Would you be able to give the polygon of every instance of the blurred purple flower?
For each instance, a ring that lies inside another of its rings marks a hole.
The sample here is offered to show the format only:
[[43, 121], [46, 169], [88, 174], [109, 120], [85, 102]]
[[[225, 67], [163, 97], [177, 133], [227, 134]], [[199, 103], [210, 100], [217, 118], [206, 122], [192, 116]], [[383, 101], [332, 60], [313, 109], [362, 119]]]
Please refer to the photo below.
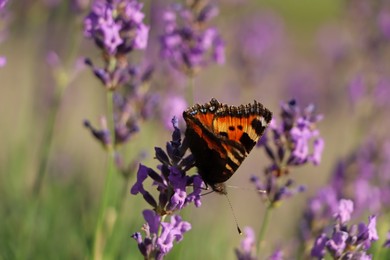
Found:
[[84, 33], [86, 37], [94, 40], [98, 47], [104, 50], [110, 55], [121, 54], [125, 54], [135, 49], [145, 49], [146, 47], [149, 29], [143, 22], [144, 15], [141, 11], [143, 4], [139, 3], [135, 0], [115, 0], [111, 1], [107, 0], [96, 0], [93, 5], [90, 12], [86, 17], [84, 21]]
[[255, 83], [265, 75], [269, 74], [276, 64], [281, 55], [283, 43], [285, 42], [283, 21], [276, 14], [269, 12], [258, 13], [254, 16], [246, 17], [236, 25], [238, 25], [234, 35], [235, 39], [241, 39], [235, 42], [238, 44], [232, 48], [233, 54], [239, 70], [244, 72], [243, 79]]
[[132, 237], [137, 241], [139, 250], [146, 259], [151, 259], [154, 255], [154, 259], [162, 259], [173, 247], [173, 242], [180, 242], [183, 238], [183, 234], [191, 229], [190, 223], [183, 221], [180, 216], [174, 215], [171, 216], [171, 222], [165, 222], [161, 220], [161, 216], [157, 214], [152, 210], [144, 210], [143, 212], [144, 218], [146, 222], [143, 228], [146, 237], [142, 240], [142, 235], [138, 232], [133, 234]]
[[[353, 218], [359, 218], [367, 213], [371, 214], [375, 214], [389, 210], [389, 194], [388, 189], [390, 182], [388, 174], [390, 167], [388, 160], [389, 151], [387, 151], [388, 141], [379, 141], [369, 140], [359, 147], [350, 155], [346, 158], [339, 161], [332, 175], [329, 185], [319, 190], [315, 196], [309, 200], [302, 219], [300, 228], [302, 242], [308, 244], [312, 243], [312, 239], [319, 236], [323, 232], [327, 233], [330, 231], [328, 224], [331, 220], [335, 216], [341, 224], [346, 222]], [[361, 229], [371, 230], [366, 232], [366, 236], [373, 240], [377, 237], [375, 229], [375, 218], [370, 218], [368, 227], [361, 223]], [[339, 204], [343, 197], [347, 197], [354, 201], [353, 206], [351, 202]], [[367, 244], [367, 242], [358, 242], [361, 244]]]
[[372, 241], [376, 241], [379, 239], [376, 228], [376, 215], [371, 215], [373, 216], [369, 216], [368, 225], [363, 224], [365, 223], [360, 223], [358, 226], [358, 234], [357, 238], [360, 243], [364, 245], [364, 246], [367, 251], [370, 247]]
[[296, 194], [304, 192], [307, 188], [305, 186], [301, 185], [296, 186], [295, 182], [290, 178], [286, 180], [282, 185], [277, 180], [278, 177], [271, 174], [267, 174], [264, 183], [260, 181], [260, 179], [256, 176], [252, 176], [250, 180], [254, 184], [256, 188], [259, 192], [259, 194], [262, 198], [270, 203], [270, 206], [276, 205], [279, 202], [295, 195]]
[[311, 255], [312, 257], [316, 257], [319, 259], [323, 259], [326, 253], [326, 249], [325, 248], [327, 243], [329, 239], [327, 238], [326, 234], [322, 233], [321, 235], [317, 237], [311, 251]]
[[[129, 141], [133, 135], [139, 131], [139, 125], [141, 121], [149, 118], [156, 109], [157, 103], [157, 95], [149, 91], [148, 92], [150, 78], [153, 71], [153, 68], [149, 66], [144, 69], [136, 68], [132, 68], [128, 73], [128, 77], [123, 84], [122, 88], [116, 90], [113, 97], [115, 132], [115, 145], [121, 145]], [[89, 122], [85, 126], [91, 130], [92, 134], [96, 133], [100, 131], [105, 131], [105, 129], [99, 130], [95, 129]], [[108, 143], [103, 142], [104, 146]], [[98, 138], [101, 143], [103, 141]]]
[[0, 68], [5, 66], [7, 62], [7, 60], [4, 56], [0, 56]]
[[326, 242], [326, 246], [327, 248], [335, 258], [339, 258], [345, 250], [347, 245], [346, 240], [347, 242], [348, 234], [349, 233], [342, 231], [337, 231], [335, 232], [334, 232], [331, 238]]
[[390, 78], [386, 75], [378, 75], [372, 80], [371, 84], [367, 84], [367, 80], [363, 74], [358, 74], [353, 77], [350, 81], [348, 85], [349, 96], [352, 104], [355, 105], [363, 101], [370, 101], [372, 106], [376, 109], [380, 108], [384, 108], [388, 107], [389, 102], [388, 101], [390, 97]]
[[[308, 163], [312, 163], [317, 166], [320, 162], [324, 145], [324, 141], [320, 136], [319, 131], [316, 127], [317, 123], [322, 120], [322, 115], [314, 115], [314, 105], [307, 106], [302, 112], [296, 102], [293, 100], [289, 102], [281, 105], [282, 111], [281, 115], [282, 121], [278, 124], [276, 119], [272, 119], [269, 130], [266, 131], [265, 135], [259, 143], [260, 146], [264, 147], [268, 156], [274, 162], [268, 169], [269, 172], [273, 172], [277, 176], [283, 175], [288, 172], [289, 167], [302, 165]], [[273, 140], [268, 136], [272, 133], [273, 135]], [[311, 142], [313, 148], [310, 149]]]
[[274, 251], [272, 255], [268, 257], [268, 260], [282, 260], [284, 259], [284, 255], [282, 250], [278, 249]]
[[361, 74], [357, 74], [356, 76], [352, 78], [348, 85], [349, 97], [352, 104], [355, 104], [362, 100], [366, 93], [366, 88], [364, 76]]
[[[172, 141], [168, 142], [166, 148], [166, 152], [162, 149], [158, 147], [155, 148], [156, 153], [156, 157], [162, 164], [158, 166], [160, 173], [158, 173], [152, 169], [143, 165], [140, 165], [137, 176], [137, 181], [131, 189], [131, 194], [135, 195], [141, 193], [145, 199], [160, 215], [169, 214], [175, 211], [180, 210], [192, 202], [198, 207], [201, 206], [201, 199], [200, 195], [203, 183], [199, 175], [188, 176], [187, 171], [192, 168], [194, 164], [192, 155], [184, 157], [187, 147], [182, 144], [181, 139], [181, 133], [177, 125], [177, 121], [174, 117], [172, 121], [174, 129], [172, 136]], [[153, 185], [156, 186], [159, 193], [158, 199], [154, 199], [144, 188], [143, 183], [148, 177], [150, 177], [153, 181]], [[187, 187], [192, 187], [192, 192], [187, 192]]]
[[337, 212], [334, 215], [334, 217], [340, 221], [343, 224], [347, 222], [351, 219], [351, 215], [353, 211], [353, 202], [350, 200], [343, 199], [341, 200], [340, 200]]
[[[329, 237], [324, 233], [318, 236], [311, 250], [311, 256], [319, 259], [323, 259], [328, 251], [334, 259], [358, 259], [371, 259], [371, 257], [365, 253], [370, 249], [372, 242], [378, 240], [378, 237], [376, 229], [376, 216], [370, 216], [369, 219], [368, 224], [361, 223], [357, 226], [352, 224], [351, 228], [347, 226], [353, 205], [352, 201], [341, 199], [339, 206], [339, 211], [344, 213], [337, 214], [335, 215], [336, 223], [333, 227], [333, 234]], [[341, 214], [348, 215], [345, 217], [340, 217]]]
[[220, 64], [224, 64], [224, 43], [216, 28], [208, 27], [207, 23], [219, 13], [217, 7], [209, 4], [199, 7], [195, 4], [190, 7], [186, 7], [179, 5], [175, 5], [166, 10], [163, 17], [165, 27], [164, 34], [160, 37], [161, 49], [161, 54], [164, 59], [168, 60], [171, 65], [176, 69], [189, 76], [194, 76], [203, 68], [213, 62]]
[[245, 227], [244, 230], [244, 237], [241, 241], [241, 244], [239, 249], [235, 249], [236, 256], [238, 260], [255, 260], [257, 259], [255, 254], [256, 242], [255, 235], [253, 229], [250, 227]]
[[387, 105], [387, 107], [389, 106], [390, 92], [390, 78], [386, 76], [380, 77], [375, 87], [373, 92], [374, 98], [373, 103], [377, 105], [377, 106], [382, 107]]
[[386, 10], [381, 10], [378, 16], [377, 20], [378, 26], [381, 32], [384, 36], [385, 38], [390, 39], [390, 14], [389, 10], [388, 10], [384, 9]]
[[[310, 163], [317, 165], [320, 164], [324, 142], [316, 128], [316, 123], [322, 119], [322, 115], [314, 115], [314, 106], [308, 106], [302, 112], [294, 100], [293, 100], [281, 105], [281, 123], [277, 125], [276, 119], [272, 119], [269, 129], [265, 133], [263, 137], [259, 140], [258, 146], [264, 148], [267, 155], [271, 160], [271, 164], [266, 168], [263, 182], [257, 176], [252, 176], [251, 180], [255, 185], [261, 197], [269, 202], [271, 207], [281, 200], [291, 197], [306, 190], [305, 186], [298, 185], [290, 178], [282, 182], [278, 180], [281, 176], [287, 176], [290, 170], [295, 167]], [[312, 143], [312, 149], [309, 148]]]
[[174, 117], [178, 118], [182, 118], [181, 115], [183, 112], [188, 106], [187, 102], [185, 100], [182, 96], [174, 95], [167, 95], [167, 97], [163, 99], [163, 104], [161, 107], [161, 117], [163, 121], [164, 125], [167, 129], [172, 129], [172, 125], [171, 120]]

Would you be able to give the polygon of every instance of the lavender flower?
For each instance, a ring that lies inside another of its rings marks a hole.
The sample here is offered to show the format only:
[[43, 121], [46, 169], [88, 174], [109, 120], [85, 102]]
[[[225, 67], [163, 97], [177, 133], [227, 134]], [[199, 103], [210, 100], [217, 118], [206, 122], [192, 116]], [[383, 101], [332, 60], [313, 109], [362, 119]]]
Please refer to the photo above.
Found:
[[139, 232], [133, 234], [132, 237], [137, 241], [139, 250], [146, 259], [162, 259], [173, 247], [173, 242], [180, 242], [183, 238], [183, 234], [191, 229], [191, 224], [185, 221], [182, 221], [181, 217], [177, 215], [172, 215], [170, 218], [170, 223], [162, 221], [161, 217], [152, 210], [144, 210], [143, 212], [144, 218], [146, 222], [143, 227], [143, 230], [145, 234], [144, 240]]
[[[236, 258], [239, 260], [253, 260], [260, 259], [257, 257], [256, 250], [256, 239], [254, 231], [251, 227], [245, 227], [244, 230], [244, 237], [241, 241], [240, 248], [235, 248]], [[278, 249], [274, 251], [272, 255], [267, 258], [269, 260], [283, 260], [283, 252], [279, 249]]]
[[384, 9], [386, 10], [381, 10], [381, 11], [378, 16], [377, 20], [378, 26], [381, 32], [385, 38], [390, 39], [390, 14], [389, 10], [388, 10]]
[[207, 26], [207, 23], [218, 14], [218, 10], [215, 6], [208, 4], [203, 5], [196, 1], [195, 4], [184, 7], [179, 5], [173, 6], [164, 13], [164, 25], [165, 23], [164, 34], [160, 37], [161, 47], [161, 54], [164, 59], [168, 60], [171, 65], [176, 69], [189, 76], [195, 76], [203, 68], [213, 62], [220, 64], [224, 64], [224, 43], [216, 28]]
[[[378, 237], [376, 229], [376, 219], [375, 215], [369, 217], [368, 224], [361, 223], [358, 225], [353, 225], [349, 228], [347, 224], [353, 207], [353, 202], [348, 200], [340, 200], [339, 205], [339, 212], [335, 216], [336, 223], [333, 228], [333, 234], [329, 237], [324, 233], [320, 234], [317, 238], [311, 251], [311, 256], [319, 259], [323, 259], [327, 252], [335, 259], [371, 259], [371, 256], [367, 255], [367, 251], [371, 246], [371, 242], [378, 240]], [[341, 216], [344, 216], [344, 220]]]
[[147, 43], [149, 28], [143, 23], [144, 15], [141, 11], [143, 5], [134, 0], [130, 1], [124, 0], [114, 0], [110, 1], [106, 0], [96, 0], [93, 5], [91, 11], [84, 20], [84, 33], [86, 37], [94, 40], [97, 46], [109, 55], [123, 55], [135, 49], [145, 49]]
[[351, 219], [351, 215], [353, 211], [353, 202], [350, 200], [341, 199], [339, 203], [338, 210], [334, 215], [335, 218], [337, 219], [343, 224], [347, 222]]
[[259, 81], [263, 77], [272, 73], [283, 50], [282, 45], [285, 41], [284, 36], [284, 27], [283, 22], [276, 14], [270, 13], [258, 13], [254, 16], [249, 18], [245, 17], [243, 21], [239, 22], [234, 37], [241, 40], [235, 42], [238, 44], [232, 48], [233, 54], [237, 63], [237, 69], [244, 72], [238, 74], [243, 74], [242, 78], [246, 85], [248, 85], [247, 81], [252, 84]]
[[[356, 219], [368, 214], [376, 214], [388, 210], [389, 196], [388, 187], [390, 180], [388, 174], [390, 165], [388, 163], [389, 148], [390, 146], [388, 141], [375, 141], [372, 139], [360, 146], [351, 154], [338, 162], [332, 175], [329, 185], [320, 189], [314, 197], [310, 198], [307, 204], [308, 205], [304, 212], [300, 227], [301, 237], [302, 241], [307, 247], [313, 243], [313, 238], [318, 237], [323, 233], [328, 233], [330, 232], [328, 223], [335, 217], [339, 223], [346, 223], [352, 219]], [[369, 219], [370, 227], [374, 226], [375, 219]], [[347, 197], [354, 201], [353, 206], [351, 201], [342, 200]], [[370, 237], [376, 237], [374, 231]]]
[[[301, 112], [295, 101], [291, 101], [281, 106], [282, 110], [281, 116], [283, 121], [278, 125], [275, 119], [271, 120], [270, 128], [260, 140], [258, 145], [264, 148], [266, 153], [271, 160], [271, 164], [265, 169], [265, 179], [262, 183], [257, 177], [252, 177], [251, 180], [256, 186], [257, 190], [264, 190], [267, 192], [260, 195], [268, 200], [272, 205], [281, 200], [292, 196], [305, 190], [305, 186], [295, 186], [293, 179], [288, 179], [282, 183], [278, 178], [287, 175], [292, 167], [300, 166], [308, 163], [312, 163], [316, 165], [320, 164], [324, 142], [316, 128], [316, 123], [322, 119], [322, 116], [314, 115], [314, 106], [309, 106]], [[270, 130], [273, 135], [272, 139], [269, 138]], [[308, 147], [312, 144], [313, 148]]]
[[164, 125], [167, 129], [172, 129], [171, 119], [174, 117], [179, 117], [179, 115], [181, 119], [181, 115], [186, 108], [188, 107], [187, 103], [183, 97], [182, 96], [174, 95], [167, 95], [163, 102], [161, 114], [161, 117], [163, 121]]
[[[113, 101], [114, 107], [115, 139], [115, 145], [120, 145], [129, 141], [133, 135], [139, 131], [139, 127], [140, 121], [148, 119], [156, 108], [157, 104], [157, 95], [148, 91], [150, 76], [153, 70], [151, 67], [147, 67], [143, 70], [139, 69], [133, 69], [129, 77], [123, 87], [115, 92]], [[84, 124], [91, 132], [96, 139], [106, 147], [111, 144], [107, 136], [110, 136], [106, 123], [101, 125], [101, 129], [94, 128], [90, 122], [86, 120]]]
[[256, 241], [254, 232], [252, 228], [250, 227], [245, 227], [244, 230], [244, 237], [241, 242], [240, 248], [239, 249], [235, 249], [236, 256], [238, 260], [256, 260], [257, 258], [255, 253], [256, 245]]
[[[201, 206], [200, 194], [203, 183], [199, 175], [187, 176], [186, 172], [194, 166], [194, 163], [192, 155], [184, 157], [187, 147], [181, 143], [181, 133], [177, 125], [177, 120], [173, 118], [172, 122], [174, 127], [174, 131], [172, 135], [172, 141], [167, 143], [166, 152], [162, 149], [157, 147], [155, 149], [156, 153], [156, 157], [162, 164], [158, 166], [160, 173], [158, 173], [152, 169], [142, 165], [140, 165], [137, 175], [137, 181], [131, 189], [131, 194], [135, 195], [139, 193], [142, 194], [145, 199], [156, 211], [160, 215], [170, 214], [176, 210], [180, 210], [190, 203], [193, 202], [197, 207]], [[149, 176], [153, 181], [153, 185], [156, 186], [159, 193], [158, 199], [154, 199], [147, 190], [144, 189], [143, 183]], [[186, 189], [192, 185], [193, 191], [188, 193]]]
[[[324, 141], [320, 136], [319, 130], [316, 128], [316, 124], [322, 119], [322, 115], [315, 115], [314, 112], [315, 107], [312, 104], [301, 111], [296, 102], [294, 100], [281, 105], [282, 111], [281, 115], [282, 121], [278, 124], [274, 118], [271, 122], [270, 127], [265, 136], [260, 140], [259, 145], [264, 147], [268, 156], [274, 163], [268, 168], [268, 171], [273, 172], [277, 176], [288, 173], [288, 166], [297, 166], [309, 163], [316, 165], [320, 163], [324, 145]], [[269, 135], [269, 131], [273, 133], [272, 145]], [[312, 149], [310, 149], [310, 144], [312, 144]], [[275, 148], [271, 148], [273, 144]]]
[[[134, 195], [141, 194], [147, 203], [153, 207], [153, 210], [144, 210], [144, 217], [147, 223], [143, 226], [146, 236], [144, 241], [139, 233], [135, 233], [133, 237], [137, 242], [141, 253], [149, 260], [152, 256], [156, 259], [161, 259], [172, 249], [174, 241], [181, 241], [184, 233], [191, 229], [191, 225], [187, 222], [181, 220], [180, 216], [172, 214], [182, 209], [189, 204], [193, 202], [196, 207], [200, 207], [201, 203], [200, 194], [202, 189], [203, 181], [199, 175], [188, 176], [186, 172], [194, 166], [192, 155], [184, 157], [187, 147], [181, 141], [181, 133], [177, 125], [177, 119], [173, 117], [172, 122], [174, 129], [172, 136], [172, 141], [168, 142], [166, 146], [166, 151], [158, 147], [155, 148], [156, 154], [156, 158], [162, 163], [158, 167], [159, 173], [144, 165], [140, 165], [138, 170], [136, 183], [133, 185], [130, 192]], [[144, 186], [144, 181], [149, 178], [153, 180], [152, 185], [156, 187], [159, 194], [158, 198], [154, 198], [151, 194]], [[170, 215], [171, 223], [164, 222], [166, 215]], [[192, 192], [187, 191], [188, 186], [192, 186]]]
[[272, 255], [268, 257], [268, 260], [282, 260], [284, 259], [284, 255], [282, 250], [278, 249], [274, 251]]
[[94, 40], [98, 48], [102, 49], [104, 61], [104, 68], [95, 67], [91, 60], [86, 59], [86, 64], [90, 66], [98, 79], [105, 85], [108, 90], [115, 90], [118, 86], [127, 82], [131, 76], [132, 69], [128, 64], [126, 55], [136, 49], [145, 49], [147, 44], [149, 28], [143, 23], [144, 15], [141, 11], [143, 5], [134, 0], [130, 1], [124, 0], [96, 0], [93, 5], [91, 11], [84, 20], [84, 33], [86, 37]]

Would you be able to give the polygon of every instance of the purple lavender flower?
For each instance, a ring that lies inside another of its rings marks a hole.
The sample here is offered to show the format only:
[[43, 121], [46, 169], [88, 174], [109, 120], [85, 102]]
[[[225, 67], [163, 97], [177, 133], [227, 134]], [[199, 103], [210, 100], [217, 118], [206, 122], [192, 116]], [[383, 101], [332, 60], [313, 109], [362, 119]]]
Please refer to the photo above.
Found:
[[312, 257], [316, 257], [319, 259], [323, 259], [326, 253], [325, 247], [329, 239], [327, 238], [326, 234], [322, 233], [321, 235], [317, 237], [311, 251], [311, 255]]
[[[264, 147], [268, 156], [274, 163], [268, 168], [268, 171], [273, 172], [277, 176], [287, 174], [289, 166], [297, 166], [309, 163], [316, 165], [320, 163], [324, 145], [324, 141], [320, 136], [319, 131], [316, 127], [317, 122], [322, 121], [322, 115], [314, 115], [314, 105], [307, 106], [302, 112], [296, 102], [294, 100], [281, 105], [282, 111], [281, 115], [282, 121], [278, 124], [274, 118], [271, 122], [270, 127], [266, 134], [265, 138], [260, 141], [259, 145]], [[269, 135], [270, 130], [273, 135], [272, 144]], [[310, 149], [311, 142], [313, 149]]]
[[343, 224], [347, 222], [351, 219], [351, 215], [353, 211], [353, 202], [350, 200], [341, 199], [339, 203], [338, 210], [334, 215], [334, 217], [340, 221]]
[[[291, 101], [286, 104], [282, 104], [281, 123], [277, 124], [275, 118], [271, 121], [269, 129], [260, 140], [258, 145], [264, 148], [266, 153], [271, 160], [271, 164], [265, 169], [265, 180], [263, 181], [256, 177], [252, 177], [251, 180], [255, 185], [258, 190], [267, 191], [259, 194], [269, 201], [271, 206], [284, 199], [305, 191], [305, 187], [300, 185], [296, 186], [294, 181], [289, 178], [283, 182], [277, 180], [282, 176], [286, 176], [289, 172], [291, 168], [303, 165], [307, 163], [320, 164], [324, 142], [316, 128], [316, 123], [322, 119], [322, 116], [314, 115], [314, 106], [309, 106], [301, 112], [295, 101]], [[274, 137], [270, 138], [270, 131]], [[309, 148], [312, 143], [313, 149]]]
[[370, 249], [372, 242], [378, 240], [378, 237], [376, 229], [376, 216], [370, 216], [369, 219], [368, 224], [360, 223], [358, 226], [354, 225], [348, 228], [348, 222], [353, 209], [353, 205], [352, 201], [342, 199], [339, 203], [339, 213], [335, 215], [336, 224], [334, 226], [332, 235], [329, 237], [324, 233], [318, 236], [311, 251], [311, 256], [319, 259], [323, 259], [327, 252], [335, 259], [370, 259], [372, 258], [365, 253]]
[[272, 73], [280, 57], [283, 50], [282, 46], [285, 41], [283, 21], [276, 14], [269, 12], [262, 13], [258, 13], [254, 16], [246, 17], [242, 21], [238, 21], [238, 25], [234, 37], [241, 40], [235, 42], [238, 44], [232, 48], [234, 59], [237, 63], [237, 68], [243, 76], [242, 79], [251, 83], [257, 82], [266, 75]]
[[268, 257], [268, 260], [282, 260], [284, 259], [284, 255], [282, 250], [278, 249], [274, 251], [272, 255]]
[[[143, 165], [139, 166], [136, 183], [132, 187], [130, 191], [133, 195], [140, 193], [148, 204], [152, 206], [154, 210], [145, 210], [143, 214], [146, 221], [144, 229], [146, 236], [144, 241], [140, 233], [134, 233], [133, 238], [137, 241], [140, 252], [148, 259], [153, 256], [157, 259], [162, 259], [173, 247], [173, 243], [181, 241], [184, 233], [191, 229], [190, 223], [182, 221], [181, 217], [172, 213], [182, 209], [189, 204], [193, 202], [197, 208], [201, 205], [201, 199], [200, 194], [202, 189], [203, 181], [199, 175], [188, 176], [186, 172], [193, 167], [194, 163], [192, 155], [184, 157], [187, 147], [181, 143], [181, 133], [178, 127], [178, 122], [176, 118], [172, 118], [172, 122], [174, 129], [172, 136], [172, 141], [168, 142], [166, 146], [166, 151], [158, 147], [155, 148], [156, 153], [156, 157], [162, 164], [157, 167], [159, 172], [154, 171], [153, 169]], [[153, 180], [152, 185], [156, 187], [159, 195], [157, 200], [151, 194], [144, 186], [144, 181], [149, 178]], [[171, 223], [162, 221], [170, 214]], [[192, 192], [187, 191], [188, 186], [192, 186]]]
[[259, 194], [264, 200], [269, 202], [271, 207], [275, 205], [279, 202], [295, 195], [296, 194], [304, 192], [306, 190], [305, 186], [301, 185], [296, 186], [295, 182], [291, 179], [287, 179], [284, 184], [278, 184], [277, 177], [267, 173], [265, 182], [263, 184], [258, 177], [253, 175], [250, 180], [254, 184], [256, 188], [259, 192]]
[[[371, 214], [375, 214], [388, 210], [389, 197], [388, 187], [390, 180], [388, 174], [389, 169], [388, 158], [388, 142], [369, 140], [357, 148], [352, 154], [338, 162], [331, 178], [329, 185], [319, 190], [315, 196], [309, 200], [302, 219], [300, 228], [302, 241], [306, 244], [313, 244], [313, 238], [330, 232], [328, 224], [335, 217], [340, 223], [346, 223], [352, 219], [361, 218], [362, 215]], [[375, 230], [375, 218], [370, 218], [368, 228], [365, 224], [361, 224], [361, 230], [371, 230], [365, 234], [373, 239], [377, 237]], [[347, 197], [354, 201], [353, 206], [351, 201], [347, 202], [341, 198]], [[363, 246], [364, 243], [359, 243]]]
[[224, 43], [216, 28], [208, 27], [207, 23], [218, 14], [218, 10], [215, 6], [208, 4], [201, 6], [195, 4], [191, 6], [185, 7], [178, 5], [173, 6], [165, 12], [163, 16], [165, 25], [164, 32], [160, 39], [161, 47], [161, 54], [164, 59], [168, 60], [171, 65], [176, 69], [189, 76], [194, 76], [203, 68], [213, 62], [220, 64], [224, 64]]
[[245, 227], [244, 230], [244, 237], [241, 242], [240, 248], [239, 249], [235, 249], [236, 256], [238, 260], [253, 260], [257, 259], [255, 254], [256, 242], [255, 235], [253, 229], [250, 227]]
[[381, 32], [385, 38], [390, 39], [390, 14], [389, 10], [388, 10], [384, 9], [386, 10], [381, 10], [381, 11], [378, 16], [377, 20], [378, 26]]
[[357, 75], [351, 79], [350, 83], [348, 84], [349, 96], [351, 103], [354, 104], [358, 103], [364, 97], [366, 90], [365, 80], [363, 76], [364, 75], [359, 74]]
[[[201, 204], [200, 194], [203, 183], [199, 175], [187, 176], [186, 172], [194, 166], [192, 154], [186, 157], [183, 156], [188, 148], [181, 143], [181, 133], [177, 125], [177, 121], [174, 117], [172, 121], [174, 129], [172, 136], [172, 141], [167, 143], [166, 152], [163, 149], [156, 147], [156, 157], [162, 164], [158, 166], [160, 173], [155, 172], [154, 170], [143, 165], [140, 165], [137, 177], [137, 181], [131, 189], [131, 193], [134, 195], [141, 193], [149, 204], [161, 215], [169, 214], [175, 211], [183, 208], [191, 202], [193, 202], [198, 208]], [[153, 185], [156, 186], [159, 192], [159, 196], [158, 200], [154, 199], [143, 187], [143, 182], [149, 176], [153, 181]], [[188, 194], [187, 187], [192, 186], [193, 191]]]
[[[151, 67], [147, 67], [143, 70], [139, 69], [132, 69], [124, 85], [114, 93], [113, 103], [114, 105], [115, 141], [115, 145], [121, 145], [129, 141], [133, 135], [139, 131], [139, 127], [140, 121], [148, 119], [156, 108], [157, 104], [157, 95], [148, 91], [147, 92], [150, 79], [150, 76], [153, 70]], [[103, 134], [110, 134], [106, 128], [96, 129], [88, 121], [85, 125], [98, 140], [100, 142], [105, 146], [109, 145], [111, 143], [106, 143], [107, 139], [102, 140]]]
[[143, 22], [144, 15], [141, 11], [143, 5], [134, 0], [130, 1], [120, 0], [115, 0], [111, 1], [105, 0], [96, 0], [93, 5], [91, 11], [84, 20], [84, 33], [86, 37], [94, 40], [98, 47], [105, 51], [109, 55], [123, 55], [135, 49], [145, 49], [146, 47], [149, 29]]
[[90, 12], [84, 20], [84, 33], [86, 37], [94, 40], [98, 48], [102, 50], [103, 54], [104, 64], [104, 68], [95, 67], [93, 63], [90, 59], [86, 59], [86, 64], [91, 67], [96, 77], [105, 85], [108, 90], [114, 90], [119, 86], [124, 84], [131, 79], [132, 68], [128, 63], [126, 55], [136, 49], [146, 49], [149, 27], [143, 23], [144, 15], [141, 11], [143, 5], [135, 0], [128, 1], [126, 0], [95, 0]]
[[161, 216], [157, 214], [152, 210], [144, 210], [143, 213], [146, 223], [143, 228], [145, 235], [144, 240], [139, 232], [133, 234], [132, 237], [137, 241], [140, 252], [144, 255], [145, 259], [150, 259], [154, 256], [155, 259], [162, 259], [173, 247], [173, 242], [180, 242], [183, 238], [183, 234], [191, 229], [191, 225], [187, 222], [182, 220], [180, 216], [176, 215], [173, 215], [170, 217], [171, 223], [162, 221]]
[[332, 236], [326, 243], [326, 247], [335, 258], [339, 258], [342, 255], [346, 248], [347, 244], [346, 242], [348, 238], [348, 233], [343, 231], [335, 231]]
[[163, 102], [161, 114], [161, 117], [163, 121], [164, 125], [167, 129], [172, 129], [172, 125], [171, 120], [174, 117], [179, 118], [183, 112], [188, 106], [186, 101], [185, 100], [182, 96], [174, 95], [167, 95]]

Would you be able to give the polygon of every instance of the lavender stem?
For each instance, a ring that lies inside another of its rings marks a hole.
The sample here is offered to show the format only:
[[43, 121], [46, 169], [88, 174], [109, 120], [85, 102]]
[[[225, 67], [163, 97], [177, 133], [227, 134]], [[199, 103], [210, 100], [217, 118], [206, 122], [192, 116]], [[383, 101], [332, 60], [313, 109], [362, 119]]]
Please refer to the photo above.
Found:
[[98, 219], [95, 230], [93, 248], [92, 255], [91, 259], [102, 259], [104, 251], [103, 236], [103, 226], [109, 199], [111, 185], [115, 170], [115, 152], [114, 148], [115, 138], [114, 122], [113, 113], [113, 91], [107, 91], [107, 109], [108, 125], [111, 136], [111, 142], [107, 146], [107, 173], [105, 177], [103, 194], [99, 211]]

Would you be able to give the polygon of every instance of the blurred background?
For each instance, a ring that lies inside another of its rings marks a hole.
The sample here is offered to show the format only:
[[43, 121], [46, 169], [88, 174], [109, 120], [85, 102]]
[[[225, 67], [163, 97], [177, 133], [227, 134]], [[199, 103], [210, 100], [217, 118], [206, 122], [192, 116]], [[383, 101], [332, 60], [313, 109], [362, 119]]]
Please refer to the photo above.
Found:
[[[279, 117], [281, 104], [295, 98], [302, 109], [311, 103], [324, 118], [317, 126], [325, 142], [321, 163], [316, 167], [310, 164], [291, 170], [290, 176], [295, 182], [307, 186], [306, 191], [284, 201], [274, 211], [267, 231], [262, 259], [266, 259], [275, 248], [283, 248], [289, 260], [296, 258], [300, 223], [308, 199], [329, 181], [338, 161], [346, 157], [368, 139], [376, 139], [380, 145], [387, 142], [389, 123], [387, 112], [390, 94], [389, 60], [390, 40], [390, 5], [385, 1], [360, 1], [228, 0], [214, 2], [220, 13], [209, 22], [219, 31], [225, 47], [225, 61], [223, 65], [211, 63], [194, 76], [192, 93], [188, 94], [188, 78], [161, 57], [160, 37], [164, 32], [161, 11], [174, 1], [143, 1], [144, 23], [150, 27], [147, 49], [133, 51], [130, 62], [142, 68], [153, 66], [153, 73], [148, 84], [148, 93], [152, 93], [149, 114], [137, 122], [138, 129], [118, 150], [121, 155], [119, 164], [130, 169], [128, 179], [118, 175], [113, 178], [111, 190], [122, 206], [120, 211], [112, 210], [112, 234], [105, 245], [107, 259], [143, 259], [131, 234], [140, 230], [143, 224], [142, 210], [151, 207], [139, 196], [130, 195], [129, 191], [136, 179], [136, 170], [140, 162], [154, 168], [160, 163], [154, 159], [154, 147], [163, 147], [172, 137], [171, 117], [176, 115], [183, 130], [182, 111], [189, 105], [208, 102], [213, 96], [222, 102], [234, 105], [246, 104], [258, 100]], [[106, 113], [106, 88], [84, 61], [88, 58], [101, 67], [102, 53], [91, 38], [85, 37], [83, 26], [85, 17], [91, 12], [91, 0], [36, 0], [32, 1], [9, 1], [2, 7], [0, 19], [0, 57], [7, 59], [0, 69], [0, 197], [0, 259], [84, 259], [90, 255], [96, 223], [106, 175], [106, 153], [99, 142], [84, 125], [85, 119], [98, 129], [102, 118]], [[234, 249], [238, 247], [242, 238], [237, 234], [233, 216], [225, 197], [213, 193], [202, 198], [202, 205], [199, 209], [191, 205], [181, 212], [182, 218], [192, 224], [192, 228], [168, 255], [166, 259], [235, 259]], [[229, 197], [239, 224], [259, 229], [265, 206], [249, 181], [251, 175], [261, 176], [269, 161], [263, 150], [255, 148], [227, 184], [240, 188], [228, 188]], [[388, 222], [380, 233], [384, 237]]]

